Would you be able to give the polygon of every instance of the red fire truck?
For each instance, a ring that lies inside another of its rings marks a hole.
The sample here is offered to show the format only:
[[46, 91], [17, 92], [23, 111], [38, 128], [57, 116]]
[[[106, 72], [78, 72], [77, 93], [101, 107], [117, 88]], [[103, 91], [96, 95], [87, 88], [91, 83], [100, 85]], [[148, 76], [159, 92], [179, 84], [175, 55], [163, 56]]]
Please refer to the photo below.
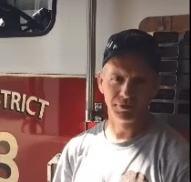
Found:
[[0, 0], [0, 7], [0, 122], [0, 182], [52, 182], [53, 177], [59, 157], [65, 145], [71, 138], [103, 121], [106, 116], [106, 110], [103, 96], [98, 90], [96, 82], [96, 72], [100, 70], [104, 48], [107, 40], [111, 34], [127, 29], [136, 28], [143, 30], [153, 35], [159, 42], [162, 57], [162, 61], [160, 70], [161, 86], [157, 95], [150, 104], [150, 112], [163, 121], [167, 122], [180, 132], [189, 141], [189, 77], [190, 73], [189, 68], [190, 61], [189, 50], [189, 0], [164, 0], [156, 1], [146, 0], [142, 1], [134, 0], [112, 1], [94, 0]]

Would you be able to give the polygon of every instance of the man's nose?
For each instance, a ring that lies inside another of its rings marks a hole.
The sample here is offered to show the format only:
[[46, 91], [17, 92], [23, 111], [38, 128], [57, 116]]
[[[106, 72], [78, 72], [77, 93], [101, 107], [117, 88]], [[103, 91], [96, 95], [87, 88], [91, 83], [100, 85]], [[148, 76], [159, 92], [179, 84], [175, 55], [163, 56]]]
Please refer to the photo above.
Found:
[[128, 98], [136, 96], [135, 95], [135, 87], [132, 82], [128, 81], [122, 85], [121, 90], [121, 94], [124, 98]]

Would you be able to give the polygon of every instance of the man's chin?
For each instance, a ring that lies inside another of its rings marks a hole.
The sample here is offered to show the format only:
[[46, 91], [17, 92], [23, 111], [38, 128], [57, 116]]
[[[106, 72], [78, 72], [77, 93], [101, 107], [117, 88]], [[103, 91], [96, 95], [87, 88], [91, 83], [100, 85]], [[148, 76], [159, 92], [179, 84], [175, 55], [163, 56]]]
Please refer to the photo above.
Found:
[[120, 119], [121, 123], [133, 123], [134, 121], [134, 117], [135, 117], [133, 113], [131, 112], [118, 112], [117, 111], [116, 116]]

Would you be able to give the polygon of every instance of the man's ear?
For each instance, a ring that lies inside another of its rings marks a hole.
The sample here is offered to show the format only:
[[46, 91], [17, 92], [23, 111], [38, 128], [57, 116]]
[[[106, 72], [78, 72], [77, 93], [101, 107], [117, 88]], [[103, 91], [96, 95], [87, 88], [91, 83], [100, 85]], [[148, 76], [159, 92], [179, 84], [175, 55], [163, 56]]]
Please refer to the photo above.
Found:
[[152, 98], [154, 98], [157, 94], [160, 87], [161, 80], [159, 76], [157, 75], [158, 76], [153, 79], [153, 91]]
[[102, 94], [103, 94], [103, 85], [102, 87], [103, 79], [103, 75], [102, 71], [101, 71], [97, 73], [97, 84], [99, 89]]

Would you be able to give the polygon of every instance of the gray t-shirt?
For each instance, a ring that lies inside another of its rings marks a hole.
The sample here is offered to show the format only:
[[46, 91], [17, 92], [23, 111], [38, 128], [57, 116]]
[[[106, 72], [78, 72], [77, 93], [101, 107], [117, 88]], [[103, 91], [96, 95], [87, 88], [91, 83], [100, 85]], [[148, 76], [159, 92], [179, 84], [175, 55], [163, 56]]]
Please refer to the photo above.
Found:
[[189, 182], [189, 147], [187, 141], [180, 136], [176, 131], [167, 124], [154, 121], [149, 130], [140, 134], [136, 137], [133, 140], [121, 143], [113, 143], [105, 138], [103, 130], [103, 122], [98, 124], [91, 129], [70, 140], [64, 149], [60, 158], [54, 178], [53, 182], [147, 182]]

